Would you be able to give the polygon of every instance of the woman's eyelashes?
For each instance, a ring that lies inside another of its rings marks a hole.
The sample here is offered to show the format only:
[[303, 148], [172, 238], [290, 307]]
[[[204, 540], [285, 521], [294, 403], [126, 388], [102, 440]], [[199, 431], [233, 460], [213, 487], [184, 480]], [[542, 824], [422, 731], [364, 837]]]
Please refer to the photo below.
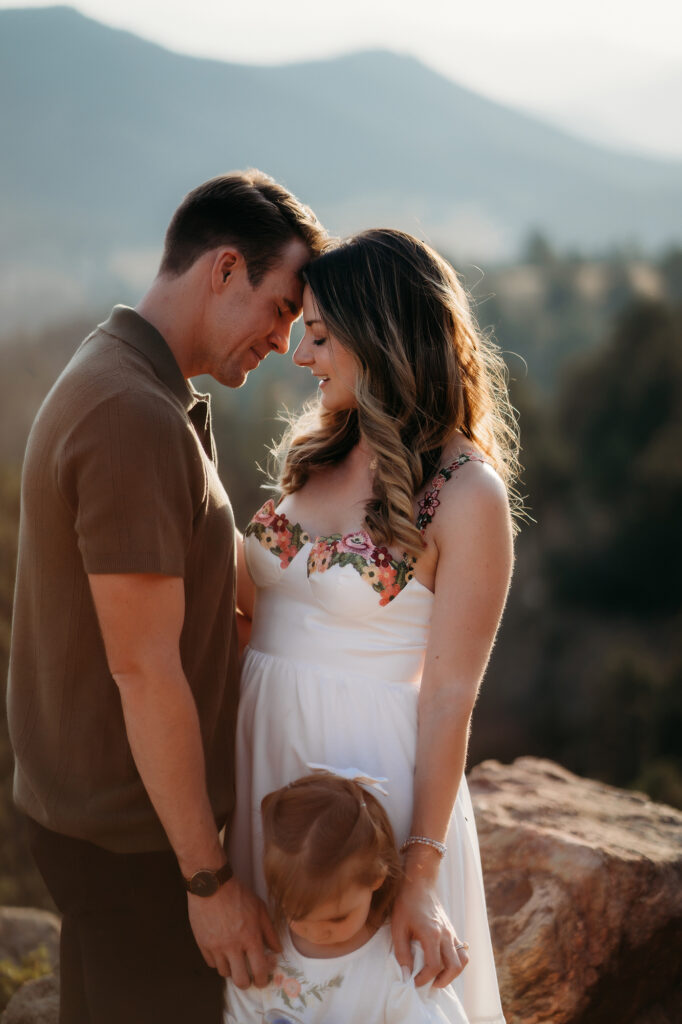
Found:
[[327, 341], [326, 337], [321, 337], [323, 338], [313, 338], [312, 341], [313, 345], [317, 346], [321, 346], [323, 344]]

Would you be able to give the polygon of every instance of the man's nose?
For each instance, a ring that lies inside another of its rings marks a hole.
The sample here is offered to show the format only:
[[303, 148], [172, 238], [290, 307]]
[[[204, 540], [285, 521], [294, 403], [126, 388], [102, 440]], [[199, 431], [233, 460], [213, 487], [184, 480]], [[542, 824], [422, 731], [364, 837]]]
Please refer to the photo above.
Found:
[[285, 354], [289, 349], [290, 336], [291, 326], [278, 325], [271, 333], [268, 340], [274, 349], [281, 354]]

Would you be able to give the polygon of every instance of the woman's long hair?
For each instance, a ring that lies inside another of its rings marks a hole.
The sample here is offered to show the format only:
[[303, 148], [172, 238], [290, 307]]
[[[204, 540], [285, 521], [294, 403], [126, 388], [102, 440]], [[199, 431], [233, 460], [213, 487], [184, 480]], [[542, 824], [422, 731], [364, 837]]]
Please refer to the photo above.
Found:
[[373, 455], [373, 495], [366, 508], [366, 525], [375, 544], [398, 545], [416, 557], [424, 548], [414, 521], [414, 498], [441, 465], [441, 454], [458, 430], [488, 458], [506, 484], [512, 508], [520, 504], [513, 487], [518, 471], [518, 431], [506, 388], [506, 367], [496, 346], [478, 330], [463, 288], [451, 266], [429, 246], [404, 232], [375, 228], [342, 242], [309, 264], [304, 275], [327, 331], [355, 356], [358, 366], [355, 409], [329, 413], [316, 401], [292, 423], [274, 453], [279, 457], [279, 486], [284, 495], [298, 490], [315, 470], [341, 460], [361, 438]]

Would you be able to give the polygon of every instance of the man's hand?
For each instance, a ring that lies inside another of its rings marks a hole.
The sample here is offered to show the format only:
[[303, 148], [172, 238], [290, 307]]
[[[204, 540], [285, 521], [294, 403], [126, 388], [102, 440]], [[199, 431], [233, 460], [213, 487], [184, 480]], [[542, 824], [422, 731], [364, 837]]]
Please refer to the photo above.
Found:
[[466, 947], [456, 936], [449, 920], [431, 884], [425, 880], [413, 881], [405, 879], [398, 895], [392, 916], [392, 931], [395, 955], [398, 963], [413, 971], [413, 958], [409, 943], [414, 939], [422, 946], [425, 961], [423, 969], [416, 975], [415, 984], [419, 986], [432, 982], [435, 987], [441, 988], [451, 983], [464, 969], [469, 959]]
[[188, 909], [190, 922], [196, 941], [207, 963], [225, 977], [231, 976], [238, 988], [247, 989], [253, 981], [259, 988], [267, 985], [270, 968], [265, 947], [281, 952], [281, 947], [263, 902], [234, 877], [218, 889], [214, 895], [206, 898], [188, 895]]

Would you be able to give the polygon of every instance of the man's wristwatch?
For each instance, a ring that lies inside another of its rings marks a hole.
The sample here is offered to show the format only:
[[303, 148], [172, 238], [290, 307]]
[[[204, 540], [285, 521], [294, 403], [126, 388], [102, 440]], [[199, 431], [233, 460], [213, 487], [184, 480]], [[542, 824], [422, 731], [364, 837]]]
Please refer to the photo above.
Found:
[[203, 897], [209, 897], [216, 893], [219, 887], [233, 877], [233, 869], [228, 861], [221, 868], [216, 871], [209, 869], [201, 869], [196, 872], [189, 878], [184, 878], [185, 886], [188, 892], [196, 896]]

